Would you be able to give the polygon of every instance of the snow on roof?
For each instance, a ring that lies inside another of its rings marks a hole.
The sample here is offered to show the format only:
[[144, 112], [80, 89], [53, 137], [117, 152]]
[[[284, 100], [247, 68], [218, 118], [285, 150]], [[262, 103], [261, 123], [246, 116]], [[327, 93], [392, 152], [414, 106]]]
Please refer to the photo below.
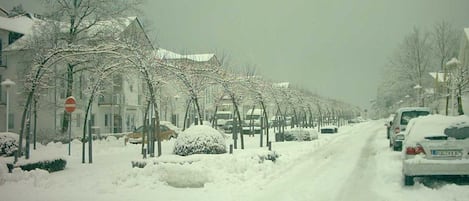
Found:
[[22, 15], [23, 16], [18, 16], [10, 18], [0, 16], [0, 29], [23, 34], [29, 34], [32, 32], [32, 28], [34, 24], [37, 19], [36, 18], [32, 18]]
[[[127, 27], [138, 18], [133, 16], [131, 17], [121, 18], [111, 19], [113, 20], [102, 21], [98, 22], [88, 30], [87, 29], [87, 34], [92, 35], [96, 34], [100, 31], [107, 29], [111, 29], [113, 33], [120, 32], [124, 31], [126, 27]], [[45, 21], [34, 18], [33, 22], [31, 24], [28, 28], [28, 32], [24, 32], [25, 36], [22, 37], [3, 50], [6, 51], [11, 51], [25, 49], [28, 42], [27, 42], [33, 35], [37, 33], [34, 29], [36, 29], [47, 24]], [[67, 31], [68, 27], [68, 23], [60, 23], [59, 25], [62, 31]], [[0, 25], [2, 24], [0, 20]]]
[[400, 108], [396, 111], [398, 112], [405, 111], [430, 111], [431, 113], [431, 109], [427, 107], [402, 107], [404, 108]]
[[451, 60], [446, 63], [446, 66], [451, 66], [460, 65], [461, 63], [459, 60], [453, 57]]
[[282, 82], [278, 83], [274, 83], [273, 85], [274, 87], [289, 88], [289, 82]]
[[156, 53], [159, 58], [164, 59], [187, 59], [199, 62], [204, 62], [208, 61], [214, 57], [214, 54], [195, 54], [183, 55], [161, 48], [159, 48]]
[[430, 73], [430, 77], [431, 75], [433, 79], [437, 79], [438, 82], [444, 82], [444, 73], [436, 72], [430, 72], [429, 75]]

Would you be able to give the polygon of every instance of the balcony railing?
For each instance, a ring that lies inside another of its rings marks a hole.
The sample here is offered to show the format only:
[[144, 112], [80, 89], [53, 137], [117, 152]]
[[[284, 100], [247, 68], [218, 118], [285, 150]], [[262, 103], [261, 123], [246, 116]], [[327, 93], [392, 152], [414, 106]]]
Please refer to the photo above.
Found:
[[123, 104], [123, 99], [121, 95], [119, 94], [115, 94], [111, 95], [103, 95], [99, 96], [98, 101], [98, 105], [116, 105]]

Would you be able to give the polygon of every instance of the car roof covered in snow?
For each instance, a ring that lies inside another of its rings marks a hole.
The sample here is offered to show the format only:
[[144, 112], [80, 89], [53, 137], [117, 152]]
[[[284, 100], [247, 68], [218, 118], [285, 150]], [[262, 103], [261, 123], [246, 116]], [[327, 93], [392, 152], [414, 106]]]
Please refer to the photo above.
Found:
[[458, 116], [431, 115], [426, 116], [421, 116], [410, 120], [406, 132], [405, 130], [406, 138], [404, 144], [411, 146], [415, 145], [416, 143], [425, 139], [425, 137], [434, 136], [446, 136], [444, 132], [445, 129], [464, 122], [469, 123], [469, 117], [464, 115]]

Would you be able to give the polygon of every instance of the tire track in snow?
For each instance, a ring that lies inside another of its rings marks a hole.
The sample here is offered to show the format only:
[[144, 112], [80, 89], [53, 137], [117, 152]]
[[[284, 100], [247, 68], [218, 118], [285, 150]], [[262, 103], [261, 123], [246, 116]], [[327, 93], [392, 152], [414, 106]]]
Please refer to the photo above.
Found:
[[[255, 195], [252, 200], [270, 200], [268, 201], [280, 200], [311, 201], [309, 200], [321, 201], [342, 199], [343, 200], [350, 200], [347, 194], [355, 193], [354, 180], [359, 180], [362, 175], [367, 171], [366, 168], [360, 173], [361, 163], [367, 163], [367, 156], [361, 156], [365, 153], [372, 142], [368, 142], [368, 140], [373, 140], [381, 128], [372, 123], [364, 123], [341, 133], [336, 136], [327, 136], [335, 138], [333, 142], [323, 147], [312, 155], [309, 159], [292, 167], [292, 169], [279, 177], [275, 180], [263, 187], [259, 194]], [[361, 173], [356, 176], [351, 175]]]
[[[375, 175], [377, 175], [377, 161], [375, 157], [377, 150], [376, 146], [376, 142], [381, 135], [376, 134], [372, 134], [364, 141], [368, 142], [362, 148], [360, 156], [354, 169], [347, 179], [342, 187], [338, 196], [335, 200], [359, 201], [368, 200], [382, 200], [379, 195], [372, 190], [375, 179]], [[374, 128], [372, 133], [380, 133], [378, 128]]]

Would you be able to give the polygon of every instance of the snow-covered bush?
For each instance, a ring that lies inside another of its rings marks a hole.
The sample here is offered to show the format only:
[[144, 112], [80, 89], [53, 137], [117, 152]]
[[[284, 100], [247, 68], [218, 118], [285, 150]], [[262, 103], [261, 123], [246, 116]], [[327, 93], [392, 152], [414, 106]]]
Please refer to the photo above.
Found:
[[259, 163], [263, 163], [265, 160], [269, 160], [273, 162], [275, 162], [277, 158], [281, 157], [280, 156], [277, 152], [273, 151], [270, 151], [264, 154], [259, 155]]
[[15, 133], [7, 132], [3, 132], [1, 133], [0, 134], [0, 156], [12, 156], [18, 148], [18, 145], [19, 135]]
[[219, 154], [226, 153], [226, 144], [224, 136], [220, 132], [213, 128], [207, 125], [199, 125], [195, 126], [192, 126], [180, 134], [176, 140], [174, 144], [174, 153], [181, 156], [185, 156], [195, 154]]
[[66, 166], [67, 161], [63, 158], [56, 158], [58, 159], [40, 161], [34, 162], [35, 161], [19, 163], [15, 165], [13, 164], [7, 164], [9, 171], [11, 171], [16, 167], [18, 167], [25, 171], [29, 171], [37, 169], [40, 169], [45, 170], [49, 172], [54, 172], [62, 170], [64, 170]]
[[284, 134], [284, 139], [287, 141], [294, 141], [292, 140], [301, 141], [310, 141], [318, 138], [318, 134], [316, 130], [312, 129], [307, 129], [297, 128], [293, 128], [295, 129], [286, 130]]

